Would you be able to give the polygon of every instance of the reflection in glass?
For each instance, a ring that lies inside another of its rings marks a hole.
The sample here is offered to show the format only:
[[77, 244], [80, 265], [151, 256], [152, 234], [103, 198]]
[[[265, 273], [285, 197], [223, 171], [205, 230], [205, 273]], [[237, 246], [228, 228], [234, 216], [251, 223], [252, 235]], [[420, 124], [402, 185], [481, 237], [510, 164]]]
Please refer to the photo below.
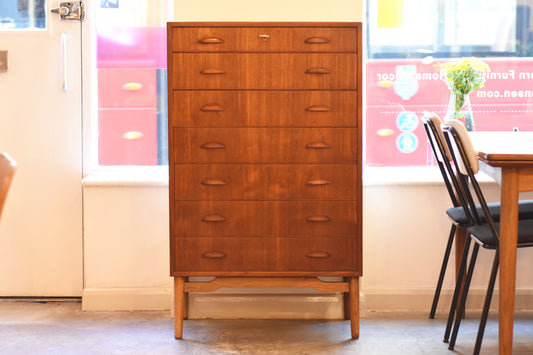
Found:
[[100, 7], [96, 11], [98, 99], [98, 165], [103, 166], [123, 166], [127, 165], [146, 166], [164, 165], [168, 164], [167, 137], [166, 26], [168, 0], [99, 0]]
[[46, 27], [45, 4], [46, 0], [0, 0], [0, 31], [5, 30], [34, 29], [45, 29]]

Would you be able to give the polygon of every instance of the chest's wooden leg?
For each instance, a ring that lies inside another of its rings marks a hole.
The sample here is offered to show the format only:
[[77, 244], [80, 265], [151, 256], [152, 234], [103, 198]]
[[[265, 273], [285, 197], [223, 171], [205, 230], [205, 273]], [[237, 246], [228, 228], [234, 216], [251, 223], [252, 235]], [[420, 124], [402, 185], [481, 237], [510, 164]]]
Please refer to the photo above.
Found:
[[349, 280], [349, 291], [350, 315], [351, 331], [352, 339], [359, 339], [359, 277], [351, 277]]
[[174, 318], [174, 323], [175, 339], [181, 339], [183, 335], [183, 323], [185, 304], [185, 299], [186, 295], [184, 291], [184, 277], [174, 277], [174, 296], [175, 302], [174, 313], [175, 311]]

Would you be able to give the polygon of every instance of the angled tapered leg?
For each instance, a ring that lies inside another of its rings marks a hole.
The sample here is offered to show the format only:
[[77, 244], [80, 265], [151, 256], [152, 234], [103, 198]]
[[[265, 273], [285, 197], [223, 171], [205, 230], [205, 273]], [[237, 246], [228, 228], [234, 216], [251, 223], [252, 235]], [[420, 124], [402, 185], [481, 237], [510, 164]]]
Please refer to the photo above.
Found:
[[352, 339], [359, 339], [359, 277], [351, 277], [349, 280], [349, 293], [350, 313], [351, 333]]
[[184, 277], [174, 277], [174, 294], [175, 302], [174, 313], [175, 311], [174, 318], [174, 325], [175, 329], [174, 330], [176, 339], [181, 339], [183, 335], [183, 323], [185, 303], [184, 282]]
[[439, 299], [444, 278], [446, 271], [447, 266], [451, 252], [456, 231], [456, 225], [452, 224], [443, 260], [434, 296], [430, 313], [429, 318], [434, 319], [435, 314]]

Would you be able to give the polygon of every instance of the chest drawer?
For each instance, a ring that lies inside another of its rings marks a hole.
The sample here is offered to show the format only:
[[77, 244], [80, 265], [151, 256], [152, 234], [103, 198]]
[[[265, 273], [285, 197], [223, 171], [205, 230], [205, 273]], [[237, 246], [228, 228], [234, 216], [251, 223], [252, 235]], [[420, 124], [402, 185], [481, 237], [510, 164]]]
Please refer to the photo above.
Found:
[[355, 163], [357, 158], [357, 130], [353, 128], [175, 128], [173, 132], [173, 141], [174, 163], [198, 163], [203, 162], [224, 163]]
[[357, 52], [357, 28], [313, 27], [306, 27], [298, 28], [293, 26], [289, 27], [223, 27], [210, 26], [206, 27], [172, 27], [172, 52], [262, 52], [289, 51], [298, 52], [307, 51], [330, 52], [334, 51], [345, 52]]
[[358, 122], [357, 111], [358, 91], [218, 91], [174, 91], [174, 108], [170, 118], [172, 127], [274, 127], [278, 126], [295, 127], [356, 127]]
[[181, 201], [175, 205], [174, 230], [176, 235], [191, 236], [238, 236], [242, 235], [265, 236], [287, 235], [292, 236], [342, 236], [355, 235], [357, 210], [355, 201], [318, 201], [310, 202], [288, 201]]
[[180, 272], [213, 272], [214, 277], [218, 273], [234, 272], [241, 271], [266, 271], [281, 270], [284, 268], [283, 261], [280, 257], [280, 247], [278, 238], [267, 238], [255, 237], [248, 238], [230, 237], [170, 237], [174, 239], [171, 245], [171, 253], [174, 261], [172, 270], [177, 270]]
[[299, 90], [314, 89], [343, 89], [357, 90], [357, 55], [349, 53], [172, 53], [172, 89], [276, 89], [280, 90], [287, 89]]
[[329, 238], [279, 238], [257, 237], [174, 237], [172, 250], [174, 263], [173, 270], [181, 272], [208, 272], [214, 276], [230, 272], [292, 271], [297, 272], [313, 271], [334, 272], [353, 272], [360, 269], [358, 255], [358, 243], [356, 238], [333, 237]]
[[174, 167], [173, 184], [175, 200], [311, 200], [358, 200], [357, 193], [354, 183], [357, 177], [357, 165], [328, 165], [246, 164], [175, 164]]

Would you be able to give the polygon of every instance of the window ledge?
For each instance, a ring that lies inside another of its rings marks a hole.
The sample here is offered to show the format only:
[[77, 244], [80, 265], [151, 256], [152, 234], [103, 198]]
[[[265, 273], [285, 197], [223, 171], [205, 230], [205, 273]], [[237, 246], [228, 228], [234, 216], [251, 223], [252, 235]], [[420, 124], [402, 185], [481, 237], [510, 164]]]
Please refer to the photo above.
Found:
[[151, 186], [169, 186], [169, 180], [168, 167], [122, 167], [115, 169], [116, 168], [97, 171], [93, 172], [82, 179], [82, 186], [87, 187], [118, 187]]
[[[82, 186], [87, 187], [111, 187], [116, 186], [120, 187], [133, 186], [168, 186], [169, 182], [168, 167], [153, 167], [147, 168], [125, 167], [123, 168], [111, 169], [93, 172], [82, 179]], [[443, 181], [437, 166], [429, 167], [365, 167], [363, 177], [363, 186], [420, 186], [443, 185]], [[496, 183], [491, 178], [480, 172], [477, 179], [481, 183]]]
[[[443, 185], [444, 183], [438, 167], [434, 166], [427, 167], [423, 166], [401, 167], [369, 167], [365, 166], [363, 176], [363, 186], [420, 186]], [[477, 178], [480, 183], [495, 183], [493, 179], [481, 172], [477, 174]]]

